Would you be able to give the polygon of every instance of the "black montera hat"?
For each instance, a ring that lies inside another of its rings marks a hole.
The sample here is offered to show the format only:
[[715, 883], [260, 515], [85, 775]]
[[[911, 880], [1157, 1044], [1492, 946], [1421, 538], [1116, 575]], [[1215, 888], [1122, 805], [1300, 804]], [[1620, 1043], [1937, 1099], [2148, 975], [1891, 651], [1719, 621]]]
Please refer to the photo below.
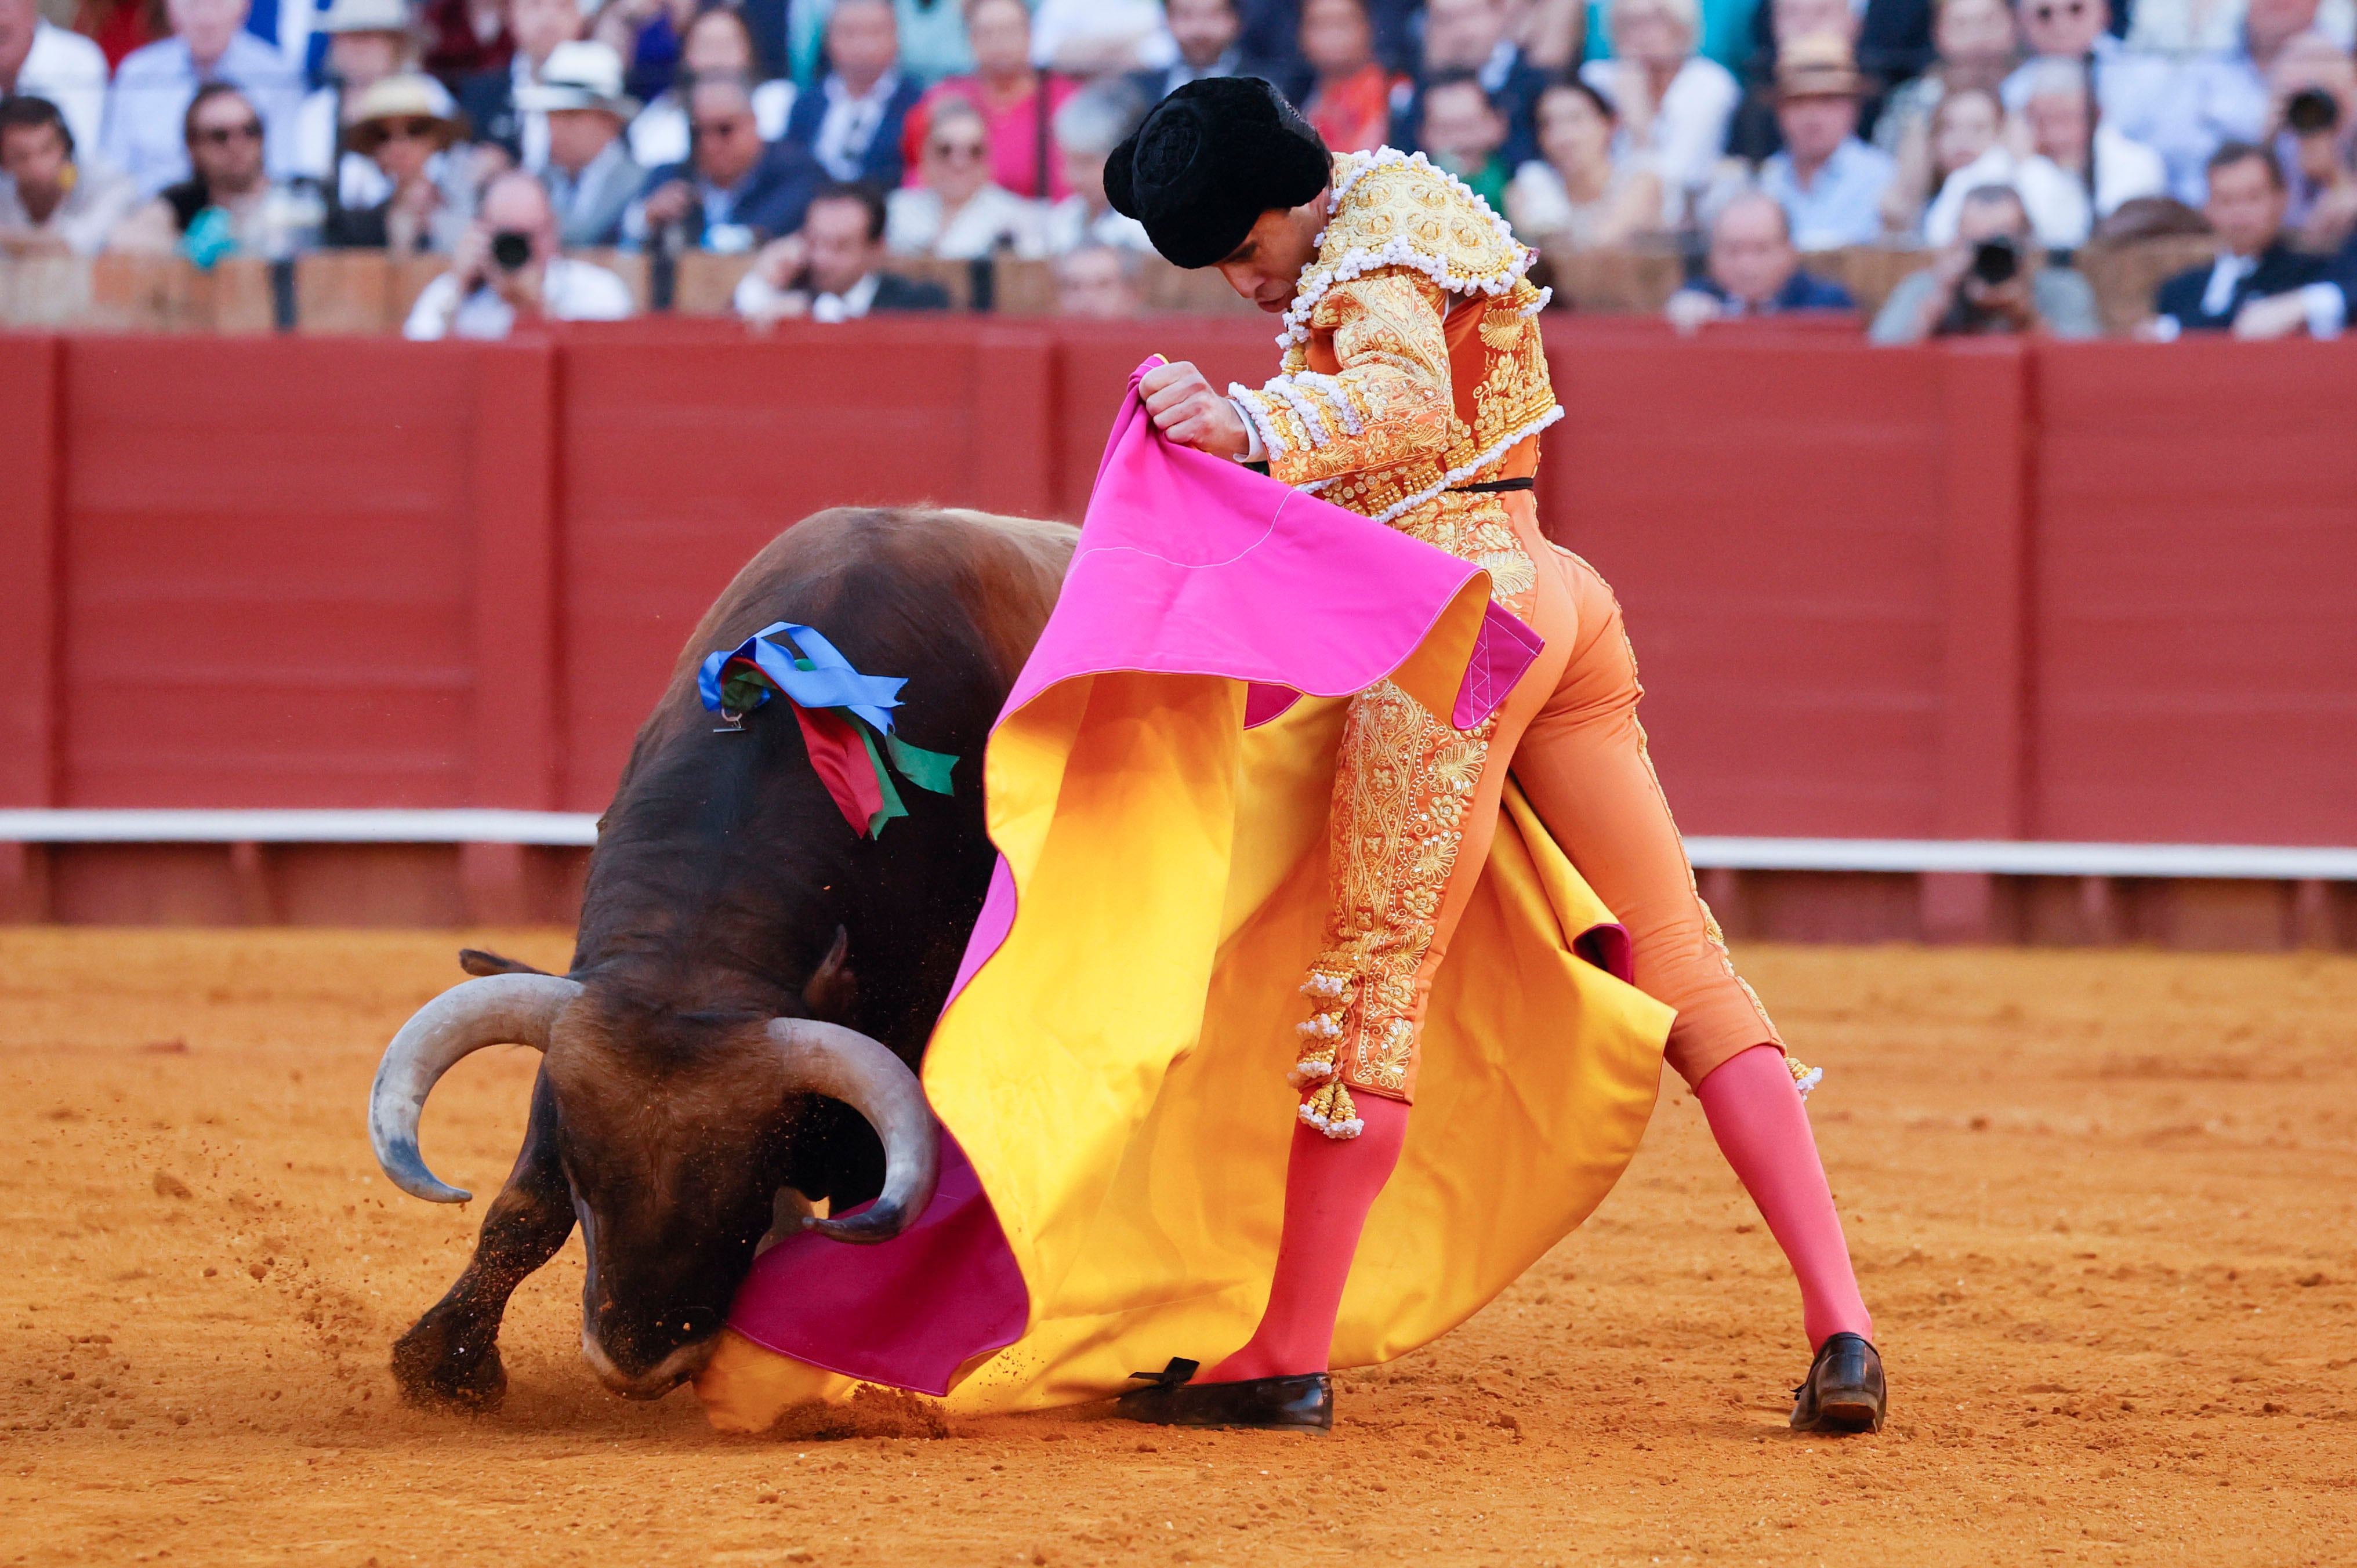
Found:
[[1269, 83], [1248, 78], [1204, 78], [1183, 85], [1164, 99], [1108, 159], [1103, 183], [1113, 208], [1142, 222], [1159, 253], [1181, 268], [1200, 268], [1216, 263], [1236, 250], [1264, 211], [1298, 207], [1313, 199], [1329, 182], [1331, 157], [1318, 133]]

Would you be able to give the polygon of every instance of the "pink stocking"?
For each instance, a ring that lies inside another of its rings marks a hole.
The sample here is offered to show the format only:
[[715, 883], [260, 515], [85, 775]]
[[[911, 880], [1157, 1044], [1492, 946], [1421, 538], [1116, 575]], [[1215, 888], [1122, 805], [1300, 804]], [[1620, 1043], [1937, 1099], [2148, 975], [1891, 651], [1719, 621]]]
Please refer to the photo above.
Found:
[[1834, 1333], [1848, 1331], [1872, 1340], [1873, 1324], [1857, 1285], [1844, 1235], [1800, 1095], [1777, 1046], [1764, 1045], [1743, 1051], [1706, 1076], [1695, 1090], [1718, 1146], [1751, 1197], [1792, 1266], [1802, 1292], [1805, 1331], [1813, 1350]]
[[1367, 1214], [1398, 1161], [1405, 1139], [1410, 1107], [1394, 1100], [1363, 1092], [1354, 1098], [1365, 1130], [1354, 1139], [1333, 1140], [1306, 1125], [1297, 1124], [1288, 1162], [1284, 1223], [1268, 1306], [1251, 1341], [1200, 1380], [1216, 1383], [1329, 1370], [1336, 1316]]

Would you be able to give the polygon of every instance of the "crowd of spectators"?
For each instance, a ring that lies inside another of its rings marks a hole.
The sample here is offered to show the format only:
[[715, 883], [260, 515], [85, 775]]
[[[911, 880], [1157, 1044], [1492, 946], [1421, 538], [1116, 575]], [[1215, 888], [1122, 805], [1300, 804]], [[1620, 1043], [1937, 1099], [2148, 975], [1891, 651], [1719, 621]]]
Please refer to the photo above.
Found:
[[1866, 245], [1921, 252], [1867, 328], [1878, 342], [1982, 332], [2095, 333], [2094, 295], [2070, 260], [2093, 242], [2208, 232], [2215, 261], [2163, 285], [2142, 335], [2338, 333], [2357, 280], [2357, 0], [0, 0], [0, 253], [174, 253], [197, 263], [343, 248], [447, 262], [407, 323], [412, 336], [501, 332], [519, 317], [604, 317], [630, 310], [630, 290], [582, 251], [744, 256], [737, 308], [755, 320], [946, 308], [948, 293], [894, 262], [1044, 261], [1063, 311], [1113, 317], [1139, 309], [1150, 246], [1104, 199], [1105, 158], [1160, 96], [1202, 76], [1257, 75], [1292, 97], [1338, 151], [1412, 147], [1465, 182], [1550, 257], [1631, 248], [1684, 257], [1688, 279], [1667, 307], [1680, 331], [1760, 315], [1857, 310], [1837, 277], [1811, 273], [1806, 255]]

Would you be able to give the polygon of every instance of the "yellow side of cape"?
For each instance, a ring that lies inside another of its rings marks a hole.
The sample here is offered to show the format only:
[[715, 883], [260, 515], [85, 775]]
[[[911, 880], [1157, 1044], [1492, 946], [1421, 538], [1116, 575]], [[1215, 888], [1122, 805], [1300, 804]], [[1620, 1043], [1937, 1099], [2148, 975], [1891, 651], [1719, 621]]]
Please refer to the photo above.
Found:
[[[969, 1367], [947, 1401], [952, 1411], [996, 1412], [1105, 1398], [1178, 1355], [1212, 1365], [1247, 1340], [1265, 1305], [1276, 1251], [1297, 1096], [1285, 1080], [1304, 1005], [1296, 989], [1318, 947], [1326, 903], [1328, 800], [1344, 703], [1305, 700], [1272, 724], [1243, 729], [1243, 684], [1221, 678], [1115, 673], [1060, 684], [1002, 724], [986, 757], [992, 832], [1015, 875], [1020, 908], [1006, 941], [944, 1014], [924, 1063], [927, 1092], [976, 1168], [1030, 1291], [1031, 1326], [1023, 1340]], [[1594, 1209], [1635, 1151], [1655, 1101], [1670, 1010], [1574, 955], [1579, 934], [1611, 918], [1510, 780], [1489, 858], [1435, 983], [1415, 1112], [1400, 1165], [1373, 1209], [1343, 1301], [1333, 1354], [1337, 1367], [1379, 1363], [1428, 1342], [1476, 1312]], [[760, 1430], [791, 1403], [847, 1393], [854, 1386], [731, 1335], [697, 1386], [716, 1425]]]

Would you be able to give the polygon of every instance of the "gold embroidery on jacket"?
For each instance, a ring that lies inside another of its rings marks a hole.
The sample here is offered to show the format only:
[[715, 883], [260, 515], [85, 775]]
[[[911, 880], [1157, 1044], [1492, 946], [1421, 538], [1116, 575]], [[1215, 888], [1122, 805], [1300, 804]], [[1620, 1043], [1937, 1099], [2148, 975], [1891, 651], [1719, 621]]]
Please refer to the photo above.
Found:
[[[1270, 441], [1271, 474], [1404, 532], [1490, 573], [1493, 601], [1526, 614], [1537, 574], [1497, 494], [1457, 492], [1450, 488], [1500, 476], [1509, 456], [1556, 414], [1534, 312], [1542, 296], [1521, 278], [1521, 260], [1478, 198], [1427, 166], [1394, 156], [1388, 164], [1348, 156], [1336, 164], [1340, 199], [1304, 286], [1317, 295], [1276, 378], [1261, 390], [1232, 389]], [[1426, 989], [1421, 983], [1498, 720], [1461, 732], [1386, 681], [1352, 699], [1340, 746], [1330, 817], [1329, 910], [1324, 945], [1302, 989], [1310, 1004], [1290, 1079], [1305, 1094], [1301, 1120], [1333, 1137], [1360, 1131], [1351, 1089], [1404, 1098], [1412, 1089]], [[1450, 358], [1447, 317], [1450, 307], [1479, 308], [1477, 369]], [[1403, 239], [1416, 257], [1332, 281], [1349, 257], [1396, 256]], [[1474, 377], [1469, 422], [1460, 415], [1452, 371]], [[1311, 344], [1331, 351], [1332, 374], [1311, 371]]]

